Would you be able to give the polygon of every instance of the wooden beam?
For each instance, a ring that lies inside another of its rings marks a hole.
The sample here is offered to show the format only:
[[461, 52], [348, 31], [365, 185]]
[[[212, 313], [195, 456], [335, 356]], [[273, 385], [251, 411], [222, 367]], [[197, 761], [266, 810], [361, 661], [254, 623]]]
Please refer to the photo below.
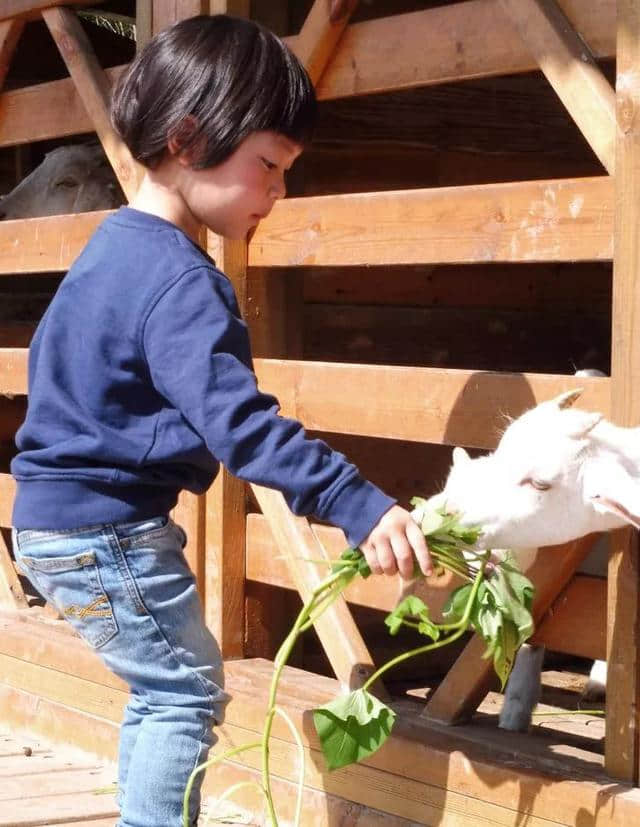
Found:
[[[487, 645], [476, 633], [465, 648], [427, 703], [423, 714], [430, 719], [447, 724], [458, 723], [467, 719], [473, 714], [488, 692], [498, 684], [492, 661], [482, 658]], [[533, 613], [536, 623], [547, 612], [560, 592], [564, 589], [574, 574], [577, 567], [588, 553], [594, 541], [594, 534], [571, 543], [535, 550], [529, 560], [521, 560], [521, 567], [534, 584], [536, 589]]]
[[[4, 0], [0, 9], [0, 21], [6, 20], [10, 18], [35, 19], [39, 17], [42, 10], [48, 8], [56, 6], [86, 5], [85, 0]], [[97, 5], [104, 0], [96, 0]]]
[[0, 605], [6, 608], [21, 609], [28, 609], [28, 603], [23, 589], [15, 569], [12, 556], [5, 540], [4, 535], [0, 533]]
[[387, 265], [391, 264], [610, 260], [612, 256], [613, 185], [610, 178], [588, 178], [496, 184], [286, 199], [275, 206], [273, 211], [257, 230], [249, 249], [249, 267], [298, 266]]
[[20, 274], [67, 270], [80, 253], [99, 224], [109, 215], [111, 211], [97, 211], [77, 214], [29, 219], [23, 219], [0, 222], [0, 273]]
[[[515, 417], [542, 401], [572, 388], [585, 388], [580, 405], [609, 415], [609, 380], [605, 378], [576, 378], [572, 376], [534, 374], [509, 374], [463, 370], [321, 363], [281, 360], [256, 359], [255, 366], [261, 388], [275, 395], [281, 403], [283, 415], [300, 419], [308, 429], [384, 438], [483, 448], [494, 448], [502, 432], [505, 416]], [[0, 394], [25, 395], [27, 388], [27, 349], [0, 349]]]
[[[610, 261], [613, 254], [613, 182], [607, 177], [572, 179], [286, 199], [275, 206], [271, 215], [260, 225], [248, 249], [248, 267], [342, 266], [447, 263], [565, 261]], [[108, 211], [0, 222], [0, 274], [67, 270]]]
[[[615, 421], [628, 426], [640, 424], [640, 338], [637, 333], [640, 310], [640, 126], [637, 119], [640, 106], [640, 10], [635, 0], [618, 0], [617, 101], [617, 124], [615, 198], [615, 252], [613, 277], [611, 406]], [[637, 531], [625, 530], [613, 534], [608, 576], [608, 678], [605, 765], [611, 776], [636, 784], [640, 784], [640, 602], [639, 598], [640, 556]]]
[[[241, 658], [244, 654], [245, 630], [246, 626], [245, 607], [246, 500], [247, 492], [246, 484], [232, 475], [222, 466], [217, 478], [206, 496], [206, 524], [203, 551], [206, 585], [206, 622], [219, 643], [224, 660]], [[228, 240], [203, 230], [203, 245], [232, 283], [237, 297], [240, 310], [244, 315], [246, 308], [247, 244], [244, 240]]]
[[503, 429], [505, 415], [515, 417], [542, 401], [573, 387], [585, 387], [581, 407], [608, 413], [608, 379], [577, 379], [572, 376], [532, 374], [510, 374], [424, 368], [298, 362], [278, 360], [256, 360], [256, 371], [261, 388], [275, 395], [281, 403], [283, 415], [300, 419], [308, 429], [384, 438], [484, 448], [495, 448]]
[[[486, 0], [472, 0], [464, 3], [368, 21], [348, 26], [340, 42], [340, 46], [321, 78], [317, 91], [319, 99], [331, 99], [380, 91], [430, 85], [498, 75], [531, 71], [537, 68], [537, 63], [500, 10], [489, 11]], [[5, 115], [0, 120], [0, 147], [93, 131], [93, 127], [70, 80], [61, 80], [7, 92], [0, 96], [0, 109]], [[615, 56], [615, 0], [562, 0], [561, 6], [597, 58]], [[121, 66], [106, 70], [111, 84], [125, 67]], [[295, 51], [296, 37], [284, 38]], [[425, 37], [428, 37], [429, 48], [425, 48]]]
[[[277, 545], [286, 560], [296, 587], [305, 602], [309, 599], [313, 590], [328, 574], [318, 566], [310, 566], [304, 558], [315, 560], [330, 559], [305, 518], [294, 516], [289, 510], [281, 493], [257, 486], [252, 486], [253, 491], [273, 533]], [[360, 688], [375, 668], [371, 657], [342, 595], [319, 617], [314, 626], [337, 678], [345, 685], [354, 688]], [[384, 693], [384, 688], [379, 684], [373, 688], [378, 697]]]
[[613, 174], [615, 165], [615, 127], [616, 117], [615, 92], [597, 64], [588, 46], [572, 26], [555, 0], [500, 0], [500, 5], [511, 21], [520, 36], [538, 62], [541, 69], [574, 120], [589, 144], [609, 174]]
[[[372, 20], [348, 26], [333, 59], [322, 76], [317, 89], [320, 100], [460, 81], [476, 78], [518, 73], [537, 70], [538, 64], [498, 5], [498, 0], [471, 0], [436, 8]], [[615, 56], [615, 0], [560, 0], [561, 8], [596, 56], [600, 58]]]
[[9, 528], [12, 524], [12, 510], [16, 489], [16, 485], [14, 480], [10, 474], [2, 473], [0, 476], [0, 527], [5, 528]]
[[152, 12], [152, 32], [155, 34], [182, 19], [202, 14], [209, 13], [208, 0], [152, 0], [153, 11]]
[[2, 88], [6, 76], [16, 47], [24, 27], [24, 21], [14, 19], [0, 22], [0, 89]]
[[127, 198], [131, 199], [137, 190], [142, 173], [142, 168], [134, 159], [111, 125], [109, 113], [109, 103], [111, 92], [109, 81], [98, 61], [89, 40], [75, 14], [67, 8], [50, 8], [43, 11], [42, 15], [61, 54], [100, 141]]
[[[297, 37], [292, 45], [293, 50], [306, 69], [314, 84], [317, 85], [331, 58], [346, 27], [350, 17], [357, 4], [357, 0], [334, 0], [330, 6], [327, 0], [315, 0]], [[335, 15], [331, 13], [331, 7], [336, 7]]]
[[[203, 499], [205, 506], [205, 539], [201, 552], [206, 584], [205, 615], [208, 625], [218, 642], [224, 660], [241, 658], [244, 653], [245, 621], [246, 484], [221, 467], [216, 481]], [[228, 240], [215, 235], [203, 227], [201, 231], [201, 244], [232, 283], [241, 313], [246, 312], [247, 240]], [[225, 13], [249, 16], [249, 0], [216, 0], [208, 9], [210, 13]], [[180, 2], [180, 16], [189, 16]]]

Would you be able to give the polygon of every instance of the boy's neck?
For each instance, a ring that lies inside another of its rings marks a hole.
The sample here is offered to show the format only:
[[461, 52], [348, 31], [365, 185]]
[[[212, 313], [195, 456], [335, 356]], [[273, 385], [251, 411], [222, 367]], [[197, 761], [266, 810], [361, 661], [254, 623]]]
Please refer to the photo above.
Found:
[[178, 188], [169, 183], [161, 172], [157, 173], [153, 170], [147, 170], [144, 175], [138, 191], [128, 206], [156, 216], [175, 224], [198, 245], [201, 226], [187, 205]]

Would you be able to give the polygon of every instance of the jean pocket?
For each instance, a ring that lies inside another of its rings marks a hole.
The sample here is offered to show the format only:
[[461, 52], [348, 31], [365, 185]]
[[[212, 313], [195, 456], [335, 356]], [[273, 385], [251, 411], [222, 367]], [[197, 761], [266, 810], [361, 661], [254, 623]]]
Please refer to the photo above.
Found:
[[86, 642], [95, 648], [99, 648], [113, 638], [119, 631], [112, 607], [101, 580], [95, 552], [88, 550], [76, 555], [63, 557], [34, 557], [21, 553], [17, 555], [21, 566], [33, 584], [46, 600], [54, 605]]

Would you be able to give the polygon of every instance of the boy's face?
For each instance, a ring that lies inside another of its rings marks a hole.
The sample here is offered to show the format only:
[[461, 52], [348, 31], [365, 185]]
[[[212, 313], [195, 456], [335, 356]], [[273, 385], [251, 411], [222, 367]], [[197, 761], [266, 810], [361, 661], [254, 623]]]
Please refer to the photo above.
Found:
[[185, 164], [182, 169], [181, 194], [194, 218], [214, 232], [229, 239], [242, 239], [257, 226], [260, 220], [269, 214], [275, 202], [286, 195], [285, 174], [302, 151], [302, 147], [281, 134], [269, 131], [261, 131], [250, 134], [226, 161], [214, 167], [197, 170]]

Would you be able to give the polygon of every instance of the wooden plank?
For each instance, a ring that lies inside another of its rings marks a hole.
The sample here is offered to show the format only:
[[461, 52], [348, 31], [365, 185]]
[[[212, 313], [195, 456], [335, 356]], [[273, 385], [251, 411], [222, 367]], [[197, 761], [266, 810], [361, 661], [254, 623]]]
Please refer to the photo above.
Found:
[[550, 650], [596, 660], [606, 660], [607, 583], [605, 579], [576, 574], [553, 602], [546, 614], [539, 619], [532, 642], [543, 644]]
[[0, 89], [2, 88], [6, 76], [16, 47], [24, 27], [24, 21], [13, 19], [0, 22]]
[[16, 486], [15, 482], [10, 474], [0, 474], [0, 527], [10, 527], [13, 501], [15, 497], [15, 492]]
[[[4, 682], [0, 682], [0, 721], [7, 722], [13, 727], [19, 727], [33, 733], [41, 734], [55, 741], [80, 748], [113, 761], [117, 760], [118, 750], [119, 722], [114, 722], [84, 713], [62, 703], [57, 703], [23, 690], [10, 687]], [[74, 697], [71, 693], [68, 700], [73, 703]]]
[[[86, 5], [85, 0], [4, 0], [0, 9], [0, 21], [12, 18], [37, 19], [40, 15], [41, 10], [55, 6]], [[95, 0], [99, 4], [104, 0]]]
[[[640, 125], [636, 116], [640, 105], [640, 80], [637, 69], [640, 59], [640, 9], [634, 0], [618, 0], [618, 48], [616, 69], [617, 109], [618, 124], [616, 147], [615, 208], [615, 255], [613, 273], [611, 396], [612, 414], [620, 425], [637, 426], [640, 422], [640, 346], [637, 327], [640, 309], [640, 243], [638, 237], [640, 226]], [[608, 659], [605, 765], [612, 776], [636, 784], [640, 783], [640, 602], [638, 589], [640, 580], [640, 553], [637, 531], [624, 530], [613, 534], [608, 573], [608, 626], [607, 641]]]
[[[0, 96], [0, 147], [18, 145], [28, 142], [92, 132], [94, 127], [72, 79], [64, 79], [3, 92]], [[120, 66], [104, 70], [111, 88], [126, 66]]]
[[109, 113], [109, 103], [111, 92], [109, 81], [99, 63], [89, 40], [75, 14], [67, 8], [50, 8], [43, 11], [42, 15], [61, 54], [95, 130], [125, 194], [129, 200], [135, 195], [143, 169], [132, 157], [129, 151], [111, 125]]
[[24, 609], [28, 608], [28, 603], [20, 581], [17, 575], [9, 549], [2, 534], [0, 534], [0, 606], [18, 609]]
[[5, 221], [0, 222], [0, 273], [20, 274], [67, 270], [80, 253], [99, 224], [109, 215], [111, 211], [92, 212], [40, 218]]
[[[537, 63], [502, 13], [489, 11], [486, 0], [472, 0], [464, 3], [368, 21], [348, 26], [340, 42], [340, 47], [322, 77], [317, 91], [321, 100], [391, 89], [397, 89], [535, 70]], [[0, 96], [0, 146], [5, 146], [92, 131], [93, 127], [70, 80], [62, 80], [7, 92]], [[615, 0], [562, 0], [561, 6], [598, 59], [615, 55]], [[125, 67], [120, 66], [106, 71], [112, 83]], [[296, 37], [284, 38], [294, 50]], [[429, 49], [425, 48], [425, 32], [429, 33]]]
[[205, 576], [204, 553], [205, 529], [205, 508], [204, 497], [193, 494], [183, 489], [179, 496], [178, 502], [172, 514], [172, 518], [185, 532], [187, 536], [187, 543], [184, 550], [185, 556], [196, 581], [199, 596], [204, 606], [205, 596]]
[[[339, 49], [321, 79], [317, 90], [320, 99], [342, 97], [491, 76], [527, 72], [538, 68], [537, 62], [501, 10], [497, 0], [473, 0], [466, 2], [349, 25], [341, 40]], [[562, 9], [595, 55], [599, 58], [615, 55], [615, 0], [559, 0]]]
[[249, 266], [327, 266], [507, 261], [511, 262], [609, 260], [612, 256], [613, 185], [609, 178], [589, 178], [495, 184], [287, 199], [276, 204], [270, 216], [260, 225], [250, 245]]
[[597, 64], [588, 46], [572, 26], [555, 0], [500, 0], [500, 5], [511, 21], [517, 32], [536, 59], [547, 79], [551, 84], [593, 150], [609, 174], [613, 174], [615, 165], [615, 135], [616, 131], [615, 92]]
[[[415, 717], [416, 705], [402, 706], [393, 734], [383, 749], [362, 764], [328, 774], [323, 771], [315, 733], [308, 723], [308, 710], [340, 693], [340, 683], [327, 678], [285, 667], [280, 701], [300, 732], [309, 757], [306, 780], [312, 789], [324, 790], [353, 801], [382, 802], [386, 810], [404, 806], [418, 812], [417, 807], [436, 808], [432, 819], [456, 827], [477, 827], [481, 824], [521, 825], [524, 810], [531, 824], [576, 824], [578, 816], [601, 827], [616, 827], [637, 822], [640, 805], [639, 791], [622, 784], [612, 790], [611, 781], [602, 775], [597, 755], [581, 749], [574, 759], [561, 756], [544, 740], [537, 749], [534, 739], [512, 739], [505, 733], [472, 727], [443, 730]], [[226, 664], [227, 686], [232, 696], [222, 733], [236, 744], [253, 739], [262, 726], [273, 665], [267, 661], [234, 661]], [[0, 685], [0, 715], [22, 721], [29, 720], [36, 703], [39, 714], [31, 729], [52, 731], [54, 722], [64, 720], [65, 729], [57, 728], [57, 736], [76, 744], [94, 727], [100, 754], [105, 754], [104, 721], [78, 714], [74, 709]], [[274, 761], [280, 777], [291, 778], [297, 770], [293, 751], [284, 749], [292, 740], [286, 725], [278, 718], [274, 727]], [[217, 768], [207, 774], [205, 793], [211, 790], [222, 769]], [[117, 728], [108, 724], [111, 754], [115, 755]], [[47, 686], [46, 670], [39, 669], [40, 686]], [[397, 791], [389, 798], [390, 808], [384, 798], [390, 788]], [[221, 781], [218, 792], [229, 786]], [[402, 792], [409, 803], [401, 805]], [[325, 827], [334, 822], [319, 822]]]
[[[279, 398], [283, 415], [300, 419], [308, 429], [394, 439], [493, 449], [499, 440], [506, 415], [515, 417], [544, 400], [575, 387], [584, 388], [580, 406], [609, 415], [609, 380], [605, 378], [576, 378], [572, 376], [533, 374], [510, 374], [425, 368], [316, 363], [270, 359], [256, 359], [255, 368], [261, 388]], [[27, 389], [27, 349], [0, 349], [0, 394], [25, 394]], [[359, 389], [357, 395], [352, 394], [354, 386]]]
[[606, 416], [609, 409], [608, 380], [534, 374], [510, 374], [424, 368], [298, 362], [279, 360], [256, 360], [255, 366], [260, 386], [277, 397], [281, 403], [283, 415], [299, 419], [308, 429], [313, 430], [494, 449], [504, 428], [504, 415], [516, 417], [538, 403], [573, 387], [585, 388], [580, 407], [601, 411]]
[[317, 85], [331, 58], [347, 25], [350, 17], [357, 4], [357, 0], [334, 0], [330, 5], [324, 0], [315, 0], [293, 45], [294, 52], [305, 67], [314, 85]]
[[[252, 485], [252, 489], [269, 524], [281, 553], [286, 559], [297, 589], [305, 602], [311, 597], [312, 592], [328, 573], [308, 565], [303, 559], [330, 559], [305, 518], [295, 517], [289, 510], [283, 497], [279, 492]], [[342, 595], [319, 617], [314, 626], [333, 669], [339, 681], [352, 688], [360, 687], [373, 672], [375, 668], [371, 657]], [[379, 696], [385, 693], [380, 684], [373, 688]]]
[[[487, 694], [498, 683], [492, 661], [482, 658], [486, 647], [477, 633], [472, 638], [427, 703], [423, 714], [430, 719], [447, 724], [457, 723], [470, 717]], [[536, 623], [549, 609], [558, 595], [571, 579], [576, 569], [591, 549], [595, 535], [589, 536], [562, 546], [554, 546], [533, 550], [529, 560], [520, 559], [521, 568], [536, 586], [533, 614]]]
[[179, 20], [197, 15], [209, 13], [208, 5], [208, 0], [152, 0], [153, 11], [152, 12], [152, 33], [156, 34]]
[[[612, 260], [613, 185], [609, 178], [590, 178], [557, 180], [286, 199], [276, 204], [272, 213], [258, 228], [249, 248], [248, 267], [346, 266], [395, 264]], [[67, 269], [109, 211], [0, 222], [0, 273], [44, 272]]]
[[80, 819], [94, 816], [98, 818], [117, 817], [119, 812], [114, 795], [97, 795], [94, 790], [99, 788], [97, 783], [93, 789], [79, 791], [63, 792], [58, 796], [43, 801], [40, 797], [27, 797], [23, 796], [5, 802], [0, 817], [0, 827], [36, 827], [36, 825], [58, 825], [76, 821]]
[[0, 351], [0, 395], [7, 396], [22, 395], [26, 395], [27, 391], [28, 350], [25, 348], [2, 348]]

